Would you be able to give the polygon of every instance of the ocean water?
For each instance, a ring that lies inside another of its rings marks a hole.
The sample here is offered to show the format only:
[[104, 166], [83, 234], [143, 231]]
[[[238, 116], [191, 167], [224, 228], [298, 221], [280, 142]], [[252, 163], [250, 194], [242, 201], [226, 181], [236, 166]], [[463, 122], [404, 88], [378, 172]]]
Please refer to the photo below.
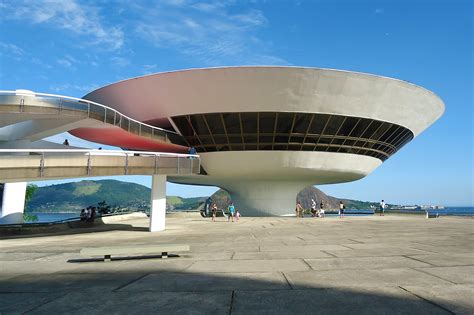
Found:
[[79, 218], [79, 213], [27, 213], [31, 215], [35, 215], [38, 217], [38, 221], [34, 222], [24, 222], [27, 223], [42, 223], [55, 222], [69, 219], [74, 218]]
[[[474, 216], [474, 207], [447, 207], [444, 209], [426, 209], [428, 210], [423, 209], [419, 210], [407, 209], [398, 209], [393, 211], [393, 212], [398, 213], [414, 213], [425, 214], [427, 210], [430, 214], [438, 214], [441, 216]], [[387, 214], [391, 212], [390, 208], [389, 210], [386, 210]]]
[[435, 214], [438, 213], [440, 216], [443, 215], [468, 216], [474, 216], [474, 207], [448, 207], [444, 209], [430, 209], [427, 211], [431, 214]]

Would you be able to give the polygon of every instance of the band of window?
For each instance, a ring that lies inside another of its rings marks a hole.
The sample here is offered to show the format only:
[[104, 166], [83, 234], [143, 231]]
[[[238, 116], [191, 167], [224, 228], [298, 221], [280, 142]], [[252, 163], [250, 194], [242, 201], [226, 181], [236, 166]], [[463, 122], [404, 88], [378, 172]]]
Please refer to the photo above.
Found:
[[177, 116], [171, 118], [189, 146], [193, 146], [200, 152], [255, 150], [312, 151], [319, 151], [348, 153], [371, 156], [384, 161], [414, 137], [413, 133], [408, 129], [396, 124], [366, 118], [324, 114], [273, 112], [247, 112], [243, 113], [213, 113]]

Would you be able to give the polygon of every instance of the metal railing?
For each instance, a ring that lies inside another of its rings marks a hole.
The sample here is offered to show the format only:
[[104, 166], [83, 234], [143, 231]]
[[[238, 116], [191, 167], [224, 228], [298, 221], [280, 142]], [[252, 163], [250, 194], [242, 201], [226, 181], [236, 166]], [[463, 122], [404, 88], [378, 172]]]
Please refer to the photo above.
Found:
[[194, 155], [174, 153], [149, 152], [139, 151], [101, 150], [67, 149], [0, 149], [0, 182], [28, 180], [41, 180], [45, 179], [96, 176], [131, 175], [145, 175], [164, 174], [181, 175], [200, 174], [200, 160], [199, 155]]
[[137, 135], [155, 140], [187, 146], [183, 138], [179, 133], [150, 125], [131, 118], [108, 106], [84, 99], [77, 98], [60, 95], [22, 91], [4, 91], [0, 90], [0, 110], [10, 112], [48, 114], [77, 115], [87, 118], [94, 119], [104, 123], [118, 127], [126, 131]]

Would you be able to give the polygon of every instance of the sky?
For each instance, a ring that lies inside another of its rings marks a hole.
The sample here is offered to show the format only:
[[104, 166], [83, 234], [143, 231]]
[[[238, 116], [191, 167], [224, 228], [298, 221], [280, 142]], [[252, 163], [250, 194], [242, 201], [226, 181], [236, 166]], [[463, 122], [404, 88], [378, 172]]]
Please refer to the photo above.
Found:
[[[446, 110], [442, 118], [362, 180], [349, 183], [317, 186], [326, 193], [341, 198], [376, 201], [382, 199], [395, 204], [436, 204], [450, 206], [474, 206], [473, 65], [473, 23], [474, 9], [471, 1], [450, 0], [398, 1], [283, 1], [190, 1], [186, 0], [148, 1], [0, 0], [0, 90], [28, 89], [39, 92], [81, 97], [96, 88], [120, 80], [157, 72], [204, 67], [250, 65], [283, 65], [339, 69], [370, 73], [408, 81], [433, 91], [445, 102]], [[186, 197], [209, 195], [218, 188], [167, 184], [168, 194]], [[61, 143], [66, 136], [72, 145], [109, 148], [103, 145], [89, 143], [62, 133], [49, 139]], [[115, 177], [150, 186], [151, 178], [143, 176]], [[48, 185], [59, 181], [45, 181], [38, 185]]]

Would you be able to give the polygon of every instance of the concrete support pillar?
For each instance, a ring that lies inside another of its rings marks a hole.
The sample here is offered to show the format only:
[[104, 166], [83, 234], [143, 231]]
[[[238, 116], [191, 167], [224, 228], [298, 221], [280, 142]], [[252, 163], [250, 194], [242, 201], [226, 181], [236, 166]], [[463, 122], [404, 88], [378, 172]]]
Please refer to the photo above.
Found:
[[165, 230], [166, 204], [166, 175], [153, 175], [152, 178], [151, 203], [150, 214], [150, 224], [149, 228], [150, 232], [153, 232]]
[[0, 212], [0, 224], [23, 224], [23, 218], [25, 198], [27, 182], [20, 182], [18, 183], [8, 183], [4, 184], [2, 198], [2, 202]]
[[244, 216], [280, 216], [295, 215], [296, 199], [299, 192], [311, 183], [267, 181], [263, 182], [253, 181], [245, 182], [239, 181], [234, 184], [227, 184], [223, 187], [228, 191], [236, 208]]

